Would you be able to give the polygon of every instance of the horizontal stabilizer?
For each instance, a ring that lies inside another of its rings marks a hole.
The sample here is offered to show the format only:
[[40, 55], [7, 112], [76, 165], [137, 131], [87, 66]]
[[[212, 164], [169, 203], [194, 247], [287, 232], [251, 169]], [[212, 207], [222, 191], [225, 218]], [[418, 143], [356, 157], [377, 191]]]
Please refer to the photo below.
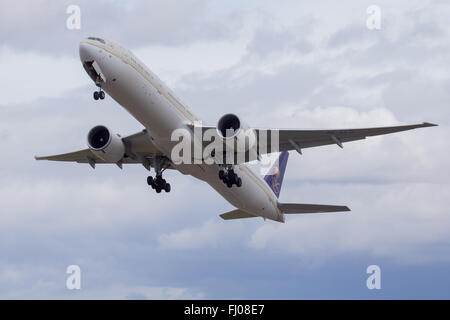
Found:
[[329, 205], [307, 204], [285, 203], [278, 203], [278, 207], [282, 213], [287, 214], [299, 214], [316, 213], [335, 212], [339, 212], [350, 211], [350, 209], [346, 206]]
[[221, 218], [225, 220], [241, 219], [246, 218], [250, 218], [257, 217], [253, 215], [241, 210], [237, 209], [220, 215]]

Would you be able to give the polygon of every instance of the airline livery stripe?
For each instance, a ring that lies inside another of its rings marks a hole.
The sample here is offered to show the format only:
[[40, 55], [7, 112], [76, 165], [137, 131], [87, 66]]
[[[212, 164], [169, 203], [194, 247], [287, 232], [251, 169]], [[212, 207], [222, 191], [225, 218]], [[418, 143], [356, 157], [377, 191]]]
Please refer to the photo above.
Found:
[[125, 60], [121, 57], [116, 55], [115, 53], [111, 51], [106, 48], [101, 47], [96, 44], [90, 42], [84, 41], [81, 43], [85, 43], [99, 48], [113, 55], [117, 58], [119, 59], [126, 64], [130, 66], [146, 80], [151, 84], [153, 88], [162, 94], [170, 103], [173, 106], [188, 120], [190, 121], [193, 126], [196, 119], [189, 113], [188, 113], [184, 106], [180, 103], [181, 108], [176, 105], [178, 101], [173, 99], [171, 94], [169, 97], [164, 91], [158, 89], [156, 84], [151, 81], [148, 77], [139, 70], [132, 64]]

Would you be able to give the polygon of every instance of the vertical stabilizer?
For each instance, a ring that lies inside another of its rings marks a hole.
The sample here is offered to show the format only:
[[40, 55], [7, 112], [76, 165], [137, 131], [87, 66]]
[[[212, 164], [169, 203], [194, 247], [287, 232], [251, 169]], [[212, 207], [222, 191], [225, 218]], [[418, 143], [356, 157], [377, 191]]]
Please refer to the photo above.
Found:
[[282, 184], [286, 168], [289, 155], [288, 151], [283, 151], [280, 155], [278, 159], [277, 159], [272, 167], [268, 172], [264, 178], [266, 182], [274, 192], [277, 198], [279, 197]]

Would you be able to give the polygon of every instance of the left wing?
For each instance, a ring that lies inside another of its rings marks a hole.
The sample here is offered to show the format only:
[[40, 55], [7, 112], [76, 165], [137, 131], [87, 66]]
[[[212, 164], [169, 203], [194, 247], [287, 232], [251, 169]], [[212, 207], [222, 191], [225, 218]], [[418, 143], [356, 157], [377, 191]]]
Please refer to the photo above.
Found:
[[[139, 163], [144, 165], [148, 169], [152, 166], [153, 160], [155, 156], [162, 156], [162, 154], [152, 142], [147, 130], [144, 130], [140, 132], [126, 137], [122, 139], [125, 146], [125, 155], [119, 166], [123, 163], [127, 164], [132, 163]], [[36, 160], [63, 161], [67, 162], [88, 163], [94, 168], [96, 164], [100, 164], [109, 163], [95, 156], [89, 148], [77, 151], [63, 154], [47, 156], [35, 157]]]
[[[302, 149], [307, 148], [333, 144], [336, 144], [343, 149], [343, 143], [353, 141], [365, 139], [367, 137], [382, 135], [426, 127], [436, 126], [438, 125], [425, 122], [421, 124], [383, 127], [352, 129], [317, 130], [299, 130], [279, 129], [279, 151], [297, 150], [300, 154]], [[270, 142], [267, 149], [270, 150]]]
[[[269, 129], [255, 128], [258, 137], [267, 137], [267, 146], [266, 150], [258, 150], [258, 154], [265, 154], [273, 152], [278, 152], [294, 150], [302, 154], [302, 149], [327, 145], [336, 144], [342, 148], [344, 143], [352, 141], [362, 140], [368, 137], [382, 135], [420, 128], [438, 126], [435, 124], [425, 122], [421, 124], [407, 125], [384, 127], [380, 127], [353, 129], [337, 129], [315, 130], [287, 129]], [[277, 131], [279, 136], [278, 145], [278, 150], [272, 150], [271, 137], [273, 131]], [[202, 130], [207, 130], [212, 129], [217, 130], [216, 127], [208, 126], [202, 126]], [[204, 142], [206, 146], [210, 142]]]

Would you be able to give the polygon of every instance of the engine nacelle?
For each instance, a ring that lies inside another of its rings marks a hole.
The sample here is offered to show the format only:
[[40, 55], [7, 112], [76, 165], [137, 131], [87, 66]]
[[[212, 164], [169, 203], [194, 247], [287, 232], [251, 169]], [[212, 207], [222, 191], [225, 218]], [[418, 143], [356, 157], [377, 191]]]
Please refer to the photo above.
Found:
[[123, 159], [125, 152], [125, 146], [121, 138], [116, 134], [112, 134], [108, 128], [104, 126], [100, 125], [93, 128], [89, 131], [87, 139], [89, 149], [97, 156], [106, 162], [116, 163]]
[[226, 114], [220, 118], [217, 127], [218, 132], [219, 136], [223, 139], [228, 147], [233, 148], [237, 152], [246, 152], [257, 147], [257, 136], [255, 130], [250, 127], [249, 125], [242, 121], [239, 117], [234, 114]]

